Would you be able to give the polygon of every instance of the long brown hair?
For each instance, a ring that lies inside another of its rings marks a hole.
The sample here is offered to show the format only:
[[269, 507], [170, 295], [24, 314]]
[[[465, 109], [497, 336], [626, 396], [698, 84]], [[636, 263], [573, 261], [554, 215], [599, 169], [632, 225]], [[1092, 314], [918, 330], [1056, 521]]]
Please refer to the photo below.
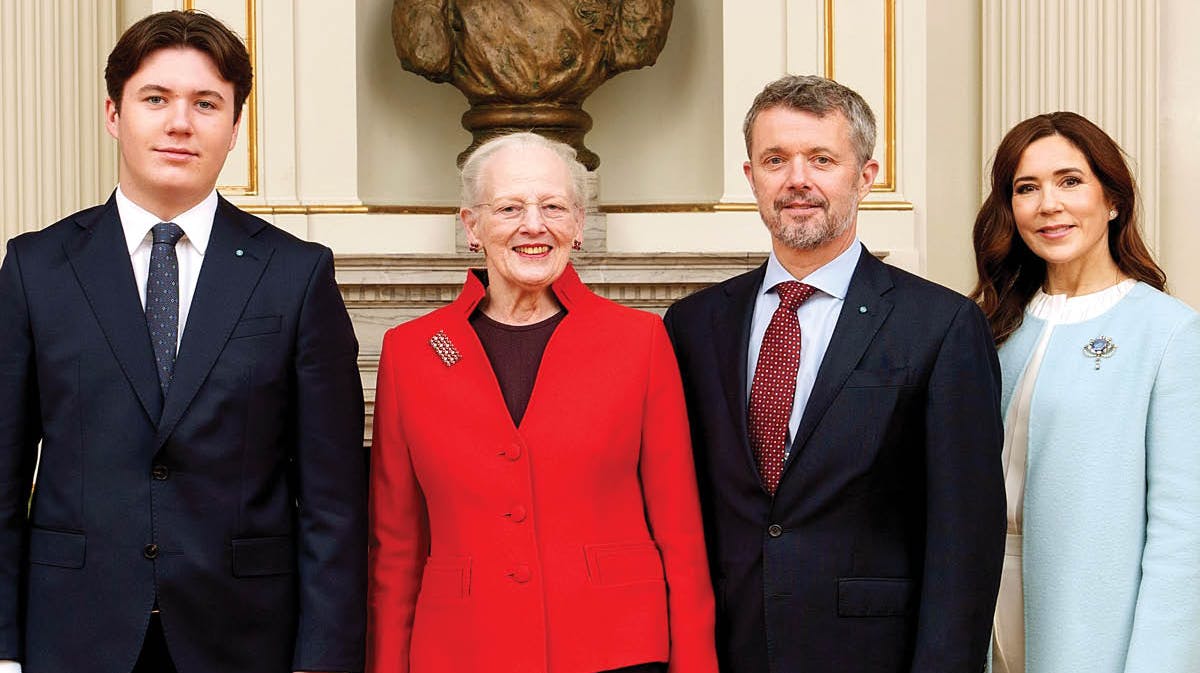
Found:
[[1044, 137], [1055, 135], [1065, 138], [1084, 155], [1118, 214], [1109, 224], [1108, 240], [1109, 252], [1117, 266], [1124, 274], [1162, 291], [1166, 290], [1166, 276], [1150, 254], [1140, 235], [1136, 185], [1120, 147], [1101, 129], [1081, 115], [1064, 111], [1039, 115], [1020, 122], [1009, 131], [998, 146], [991, 170], [991, 188], [977, 215], [972, 234], [979, 282], [969, 296], [978, 303], [987, 317], [997, 345], [1001, 344], [1022, 324], [1024, 308], [1046, 280], [1046, 264], [1030, 250], [1018, 234], [1012, 210], [1013, 179], [1023, 153], [1030, 144]]

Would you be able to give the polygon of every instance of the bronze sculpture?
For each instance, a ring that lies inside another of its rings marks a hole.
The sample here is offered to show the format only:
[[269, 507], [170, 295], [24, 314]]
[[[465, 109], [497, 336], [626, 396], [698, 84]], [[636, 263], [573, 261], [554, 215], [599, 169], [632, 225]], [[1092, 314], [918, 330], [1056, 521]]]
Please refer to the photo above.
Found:
[[394, 0], [392, 19], [394, 45], [404, 68], [436, 82], [449, 82], [462, 91], [472, 106], [462, 117], [462, 125], [473, 134], [473, 144], [458, 156], [460, 165], [470, 151], [489, 138], [513, 130], [532, 130], [572, 145], [579, 153], [579, 159], [591, 171], [599, 165], [599, 157], [585, 147], [582, 139], [593, 123], [582, 107], [584, 99], [605, 81], [620, 72], [652, 65], [664, 46], [673, 13], [674, 0]]

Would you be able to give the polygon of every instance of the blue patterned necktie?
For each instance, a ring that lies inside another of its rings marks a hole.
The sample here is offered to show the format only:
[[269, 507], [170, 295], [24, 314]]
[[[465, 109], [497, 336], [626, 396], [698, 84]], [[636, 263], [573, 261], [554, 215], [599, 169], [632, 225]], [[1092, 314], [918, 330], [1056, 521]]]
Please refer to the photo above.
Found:
[[175, 246], [185, 232], [175, 223], [158, 223], [152, 229], [153, 243], [147, 280], [145, 312], [162, 392], [165, 397], [173, 375], [178, 335], [179, 307], [179, 283], [178, 262]]

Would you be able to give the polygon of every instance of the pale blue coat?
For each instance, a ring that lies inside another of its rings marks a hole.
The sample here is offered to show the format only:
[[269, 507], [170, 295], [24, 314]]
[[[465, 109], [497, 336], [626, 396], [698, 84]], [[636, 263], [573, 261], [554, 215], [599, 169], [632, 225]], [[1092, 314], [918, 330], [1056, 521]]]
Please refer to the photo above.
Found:
[[[1200, 673], [1200, 316], [1182, 303], [1140, 282], [1113, 308], [1089, 321], [1055, 326], [1036, 384], [1029, 418], [1029, 447], [1024, 515], [1023, 564], [1027, 673]], [[1026, 313], [1023, 324], [1000, 349], [1005, 411], [1045, 324]], [[1095, 369], [1095, 359], [1082, 353], [1084, 345], [1098, 336], [1109, 336], [1118, 348]]]

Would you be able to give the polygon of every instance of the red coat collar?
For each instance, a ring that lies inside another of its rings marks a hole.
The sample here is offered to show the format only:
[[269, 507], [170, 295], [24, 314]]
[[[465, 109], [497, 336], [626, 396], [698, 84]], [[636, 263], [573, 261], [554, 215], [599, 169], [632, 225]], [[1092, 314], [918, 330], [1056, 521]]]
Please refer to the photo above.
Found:
[[[573, 310], [592, 293], [581, 280], [572, 264], [569, 261], [560, 277], [551, 284], [551, 288], [559, 301], [569, 313]], [[484, 282], [488, 272], [485, 268], [468, 268], [466, 281], [460, 294], [453, 304], [465, 317], [469, 317], [486, 294], [486, 286]]]

